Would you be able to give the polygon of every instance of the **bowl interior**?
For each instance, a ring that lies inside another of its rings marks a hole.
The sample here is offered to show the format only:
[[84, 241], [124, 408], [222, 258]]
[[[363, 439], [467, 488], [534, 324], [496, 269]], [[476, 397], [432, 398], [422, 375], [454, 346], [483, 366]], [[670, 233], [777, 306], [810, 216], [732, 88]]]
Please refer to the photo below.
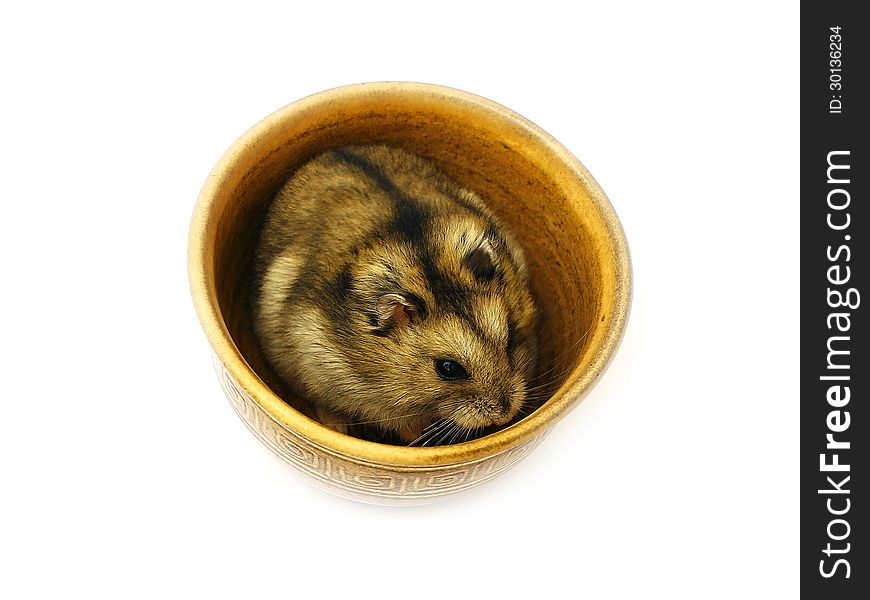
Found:
[[287, 177], [304, 161], [326, 149], [351, 144], [380, 143], [398, 146], [433, 160], [449, 175], [480, 194], [523, 243], [529, 265], [532, 290], [541, 314], [539, 329], [540, 349], [538, 385], [546, 382], [548, 395], [589, 366], [612, 324], [617, 287], [616, 250], [601, 203], [601, 192], [579, 163], [543, 132], [501, 107], [477, 97], [432, 86], [392, 86], [348, 88], [307, 98], [275, 113], [249, 131], [231, 149], [210, 177], [220, 179], [212, 188], [209, 231], [213, 232], [213, 262], [205, 267], [207, 278], [212, 276], [217, 305], [215, 309], [242, 356], [257, 375], [284, 400], [303, 413], [310, 414], [304, 400], [287, 393], [267, 367], [253, 335], [250, 316], [248, 278], [257, 237], [267, 205]]

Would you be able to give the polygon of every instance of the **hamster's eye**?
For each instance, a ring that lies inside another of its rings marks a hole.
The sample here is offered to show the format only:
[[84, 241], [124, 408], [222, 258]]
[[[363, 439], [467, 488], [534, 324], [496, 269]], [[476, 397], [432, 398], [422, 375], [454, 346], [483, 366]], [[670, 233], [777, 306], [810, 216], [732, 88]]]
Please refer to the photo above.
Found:
[[456, 362], [448, 359], [436, 359], [435, 364], [436, 370], [441, 378], [447, 380], [467, 379], [469, 376], [463, 366]]

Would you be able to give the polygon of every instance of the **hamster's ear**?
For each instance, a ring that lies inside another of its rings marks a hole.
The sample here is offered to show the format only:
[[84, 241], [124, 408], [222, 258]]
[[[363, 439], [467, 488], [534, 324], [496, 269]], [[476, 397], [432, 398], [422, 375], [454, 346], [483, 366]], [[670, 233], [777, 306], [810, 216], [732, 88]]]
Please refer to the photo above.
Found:
[[380, 297], [376, 306], [378, 327], [381, 331], [385, 332], [397, 327], [402, 327], [414, 322], [419, 318], [421, 309], [420, 300], [411, 294], [389, 293]]
[[495, 252], [489, 238], [485, 238], [478, 247], [465, 257], [464, 263], [478, 279], [487, 280], [491, 280], [495, 273], [496, 263]]

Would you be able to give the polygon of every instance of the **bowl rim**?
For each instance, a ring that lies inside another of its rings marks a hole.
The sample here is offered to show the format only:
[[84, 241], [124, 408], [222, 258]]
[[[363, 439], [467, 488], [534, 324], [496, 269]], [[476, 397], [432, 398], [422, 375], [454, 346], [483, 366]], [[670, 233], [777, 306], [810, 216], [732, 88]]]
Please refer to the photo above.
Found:
[[[322, 450], [355, 462], [387, 467], [429, 467], [471, 462], [510, 450], [546, 432], [580, 402], [595, 385], [611, 362], [624, 334], [630, 309], [632, 290], [631, 260], [621, 223], [602, 189], [578, 159], [553, 137], [535, 124], [500, 104], [468, 92], [436, 84], [398, 81], [387, 81], [346, 85], [313, 94], [284, 106], [255, 124], [232, 144], [216, 163], [203, 185], [194, 209], [188, 237], [188, 273], [192, 297], [196, 312], [216, 357], [244, 392], [268, 415], [282, 427], [294, 432]], [[396, 446], [367, 441], [337, 432], [322, 425], [292, 407], [273, 392], [250, 367], [234, 343], [218, 310], [216, 286], [208, 265], [214, 264], [214, 248], [210, 241], [216, 222], [212, 209], [220, 189], [236, 161], [272, 128], [317, 105], [346, 101], [374, 94], [425, 95], [437, 101], [458, 102], [510, 122], [547, 148], [578, 176], [602, 216], [615, 257], [616, 295], [609, 325], [586, 370], [573, 369], [561, 386], [543, 405], [521, 421], [490, 435], [466, 442], [443, 446], [427, 447]]]

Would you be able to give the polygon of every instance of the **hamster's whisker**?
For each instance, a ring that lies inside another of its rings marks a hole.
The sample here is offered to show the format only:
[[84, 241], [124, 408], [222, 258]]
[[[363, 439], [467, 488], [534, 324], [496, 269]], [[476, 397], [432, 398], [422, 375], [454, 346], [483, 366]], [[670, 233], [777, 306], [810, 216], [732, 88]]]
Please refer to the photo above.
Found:
[[411, 442], [408, 446], [417, 446], [415, 445], [425, 446], [431, 439], [433, 435], [439, 431], [446, 425], [443, 424], [439, 427], [431, 431], [427, 431], [422, 434], [416, 439]]
[[452, 425], [444, 431], [441, 435], [437, 437], [437, 440], [433, 435], [432, 442], [432, 446], [437, 446], [442, 445], [441, 441], [442, 442], [450, 432], [454, 426]]
[[550, 398], [552, 394], [546, 393], [538, 393], [527, 396], [523, 405], [520, 409], [517, 414], [520, 418], [524, 418], [532, 413], [539, 408], [540, 408], [541, 404]]
[[431, 425], [426, 426], [423, 431], [425, 432], [430, 430], [437, 425], [442, 424], [447, 420], [445, 419], [439, 419], [434, 421], [430, 424]]
[[472, 430], [471, 429], [471, 434], [470, 439], [476, 439], [480, 434], [482, 430], [483, 429], [479, 425]]
[[447, 445], [455, 443], [457, 439], [465, 430], [465, 428], [459, 425], [456, 421], [456, 417], [461, 414], [468, 411], [468, 406], [463, 404], [458, 406], [451, 414], [451, 419], [456, 425], [452, 433], [444, 445]]
[[450, 437], [447, 443], [450, 444], [454, 444], [457, 439], [459, 435], [461, 435], [464, 430], [462, 427], [457, 425], [454, 432], [453, 433]]
[[354, 425], [364, 425], [369, 424], [380, 423], [395, 420], [399, 420], [427, 414], [428, 411], [421, 411], [421, 412], [397, 416], [380, 419], [365, 421], [355, 421], [347, 423], [340, 423], [335, 425], [351, 426]]
[[529, 379], [529, 383], [533, 383], [541, 380], [545, 377], [548, 379], [543, 383], [537, 383], [526, 388], [528, 390], [533, 390], [555, 385], [561, 377], [563, 377], [573, 371], [576, 367], [576, 364], [557, 371], [558, 365], [547, 371]]
[[421, 446], [425, 446], [427, 442], [432, 439], [426, 440], [426, 438], [430, 438], [446, 427], [452, 422], [448, 419], [441, 419], [436, 421], [424, 429], [420, 436], [408, 444], [408, 446], [412, 446], [422, 442]]
[[[575, 368], [574, 366], [560, 369], [561, 365], [558, 362], [561, 357], [556, 357], [550, 362], [556, 363], [550, 368], [540, 373], [529, 379], [529, 382], [533, 382], [538, 381], [546, 377], [553, 380]], [[553, 373], [559, 371], [557, 375]]]
[[449, 430], [453, 423], [447, 420], [447, 424], [449, 424], [435, 432], [426, 440], [422, 444], [423, 447], [431, 443], [432, 446], [439, 445], [436, 439], [438, 436]]
[[556, 382], [552, 381], [547, 383], [533, 386], [528, 386], [524, 389], [527, 393], [553, 387]]
[[[461, 412], [469, 410], [468, 409], [467, 405], [458, 401], [453, 409], [447, 418], [447, 422], [452, 425], [442, 434], [434, 434], [424, 445], [429, 442], [433, 442], [433, 445], [447, 445], [453, 442], [448, 440], [452, 440], [455, 435], [464, 429], [454, 420]], [[438, 437], [437, 441], [434, 440]]]
[[[577, 349], [581, 344], [585, 342], [594, 324], [590, 324], [584, 334], [567, 348], [558, 349], [558, 354], [553, 356], [553, 358], [544, 364], [552, 364], [552, 367], [530, 379], [530, 382], [547, 376], [558, 368], [558, 364], [563, 356], [567, 353]], [[560, 375], [566, 373], [571, 369], [568, 369], [563, 371]], [[540, 368], [546, 365], [538, 365]]]
[[520, 411], [535, 408], [534, 404], [543, 400], [546, 400], [550, 398], [551, 394], [544, 392], [538, 393], [527, 396], [525, 405], [521, 409]]
[[456, 424], [452, 421], [449, 420], [450, 426], [445, 429], [442, 433], [438, 435], [436, 441], [435, 436], [429, 441], [432, 441], [432, 445], [442, 445], [443, 440], [447, 437], [454, 428]]
[[443, 436], [439, 438], [435, 445], [446, 445], [445, 440], [449, 439], [452, 433], [456, 431], [459, 427], [454, 421], [452, 425]]

